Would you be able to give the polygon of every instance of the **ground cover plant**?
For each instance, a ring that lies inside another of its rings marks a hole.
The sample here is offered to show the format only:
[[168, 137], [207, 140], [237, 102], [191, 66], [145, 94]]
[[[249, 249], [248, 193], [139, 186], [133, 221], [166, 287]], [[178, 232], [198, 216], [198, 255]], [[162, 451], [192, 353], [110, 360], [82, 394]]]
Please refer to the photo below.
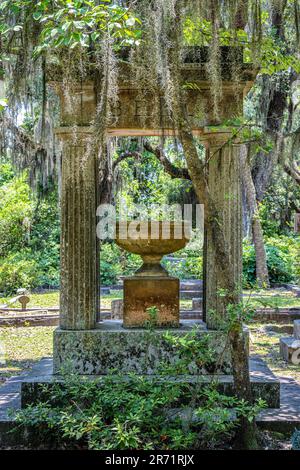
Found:
[[[134, 373], [123, 375], [112, 369], [111, 374], [98, 379], [90, 380], [72, 372], [72, 364], [67, 364], [61, 372], [64, 380], [64, 385], [42, 385], [39, 389], [36, 403], [27, 406], [16, 414], [16, 426], [26, 426], [34, 430], [49, 444], [70, 447], [98, 450], [119, 449], [167, 450], [229, 448], [233, 446], [239, 431], [240, 419], [247, 419], [250, 423], [265, 406], [263, 400], [258, 400], [252, 404], [243, 399], [223, 395], [218, 390], [218, 376], [210, 385], [202, 386], [200, 377], [198, 383], [191, 385], [186, 381], [170, 380], [172, 376], [176, 377], [179, 371], [186, 371], [192, 361], [211, 370], [212, 364], [212, 351], [208, 345], [204, 346], [205, 336], [199, 340], [196, 330], [178, 338], [166, 332], [164, 338], [180, 353], [178, 361], [167, 365], [162, 362], [160, 379], [150, 376], [140, 376]], [[149, 349], [156, 341], [155, 327], [157, 308], [153, 306], [149, 311], [149, 321], [146, 326], [149, 337]]]

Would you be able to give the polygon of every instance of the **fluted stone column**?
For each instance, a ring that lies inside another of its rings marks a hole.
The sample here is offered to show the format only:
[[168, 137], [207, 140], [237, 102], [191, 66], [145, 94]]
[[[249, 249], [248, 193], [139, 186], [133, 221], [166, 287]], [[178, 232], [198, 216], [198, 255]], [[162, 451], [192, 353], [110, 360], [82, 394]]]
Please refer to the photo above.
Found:
[[97, 307], [97, 271], [96, 266], [97, 262], [96, 235], [96, 156], [88, 149], [90, 132], [88, 128], [78, 128], [74, 131], [67, 128], [61, 128], [57, 130], [57, 135], [62, 143], [61, 207], [61, 279], [60, 302], [60, 328], [67, 330], [86, 330], [95, 328]]
[[[226, 243], [229, 251], [229, 261], [233, 269], [234, 283], [238, 292], [241, 293], [242, 273], [242, 204], [241, 183], [239, 149], [238, 145], [230, 144], [224, 145], [230, 135], [223, 134], [218, 136], [213, 135], [207, 139], [207, 152], [208, 172], [209, 190], [212, 197], [221, 217], [220, 221], [222, 230], [224, 231]], [[224, 315], [225, 311], [224, 299], [219, 294], [220, 289], [224, 288], [224, 275], [222, 269], [219, 264], [214, 243], [211, 225], [208, 220], [205, 230], [206, 235], [204, 260], [205, 264], [204, 271], [205, 275], [204, 290], [204, 299], [205, 319], [209, 329], [217, 328], [218, 324], [215, 318], [215, 313], [218, 317]]]

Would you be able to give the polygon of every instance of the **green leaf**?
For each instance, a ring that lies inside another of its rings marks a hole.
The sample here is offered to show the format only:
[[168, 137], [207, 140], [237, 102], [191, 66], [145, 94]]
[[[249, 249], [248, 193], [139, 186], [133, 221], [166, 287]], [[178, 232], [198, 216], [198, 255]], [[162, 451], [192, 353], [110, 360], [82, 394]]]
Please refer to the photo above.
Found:
[[41, 12], [34, 12], [33, 14], [33, 18], [38, 21], [43, 17], [41, 16], [43, 16]]

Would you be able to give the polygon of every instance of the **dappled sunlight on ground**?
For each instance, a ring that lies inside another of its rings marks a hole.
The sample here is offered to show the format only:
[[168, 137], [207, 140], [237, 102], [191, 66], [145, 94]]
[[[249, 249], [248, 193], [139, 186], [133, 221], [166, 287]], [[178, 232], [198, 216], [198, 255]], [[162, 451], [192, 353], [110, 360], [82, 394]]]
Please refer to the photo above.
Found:
[[282, 332], [269, 331], [270, 325], [254, 323], [248, 326], [250, 330], [250, 350], [252, 354], [258, 354], [268, 365], [273, 372], [278, 376], [289, 377], [293, 378], [300, 383], [300, 366], [298, 366], [286, 363], [281, 357], [279, 344], [280, 342], [280, 338], [290, 336], [289, 334]]
[[52, 355], [53, 349], [53, 332], [56, 327], [23, 327], [19, 328], [10, 327], [6, 328], [0, 328], [0, 342], [4, 348], [5, 356], [5, 364], [0, 364], [0, 381], [3, 381], [10, 376], [19, 374], [23, 371], [30, 368], [33, 364], [41, 359], [41, 358]]

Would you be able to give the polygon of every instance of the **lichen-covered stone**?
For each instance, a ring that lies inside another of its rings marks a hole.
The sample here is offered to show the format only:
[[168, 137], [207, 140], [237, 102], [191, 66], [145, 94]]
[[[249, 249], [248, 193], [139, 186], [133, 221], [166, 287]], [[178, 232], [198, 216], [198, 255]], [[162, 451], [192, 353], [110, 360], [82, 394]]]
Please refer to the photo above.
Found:
[[[163, 337], [167, 331], [163, 329], [150, 330], [144, 329], [124, 329], [122, 323], [117, 321], [106, 321], [95, 330], [75, 331], [69, 331], [57, 329], [54, 334], [54, 373], [59, 373], [60, 369], [68, 364], [79, 374], [96, 375], [108, 374], [110, 370], [114, 369], [121, 373], [156, 374], [161, 372], [162, 363], [168, 366], [177, 364], [181, 357], [179, 351]], [[209, 331], [200, 323], [196, 333], [200, 337], [207, 338], [208, 347], [215, 351], [216, 363], [222, 355], [222, 372], [227, 374], [231, 372], [229, 349], [226, 346], [226, 334], [221, 331]], [[182, 321], [181, 328], [168, 330], [173, 336], [182, 336], [194, 330], [194, 322], [188, 321]], [[203, 366], [191, 361], [184, 373], [194, 375], [212, 373], [213, 364], [208, 372]]]
[[[210, 194], [215, 206], [222, 217], [220, 222], [228, 248], [229, 258], [229, 262], [232, 267], [233, 282], [237, 290], [241, 295], [242, 263], [242, 213], [241, 190], [241, 169], [239, 147], [234, 145], [223, 145], [229, 138], [225, 135], [216, 135], [212, 134], [209, 140], [209, 149], [207, 158], [209, 162], [208, 179]], [[219, 319], [222, 320], [226, 315], [227, 302], [226, 296], [220, 295], [220, 289], [227, 289], [227, 280], [224, 276], [224, 271], [219, 261], [219, 256], [215, 241], [215, 236], [212, 224], [207, 224], [206, 231], [205, 253], [204, 316], [206, 322], [209, 329], [214, 329], [218, 328]]]
[[[154, 385], [165, 381], [170, 382], [188, 384], [188, 387], [182, 391], [180, 402], [187, 405], [191, 404], [191, 397], [194, 406], [200, 405], [203, 399], [201, 390], [213, 381], [217, 386], [220, 393], [232, 396], [234, 395], [234, 387], [232, 375], [215, 374], [213, 375], [206, 374], [202, 375], [180, 375], [174, 376], [173, 375], [143, 375], [144, 380], [149, 380]], [[261, 398], [265, 400], [268, 407], [273, 409], [280, 407], [280, 381], [270, 370], [266, 364], [259, 358], [253, 358], [249, 360], [250, 378], [253, 395], [255, 399]], [[22, 381], [21, 402], [22, 407], [32, 404], [47, 400], [49, 397], [47, 390], [54, 385], [64, 387], [64, 378], [59, 375], [46, 374], [38, 376], [28, 377]], [[105, 376], [92, 376], [82, 376], [84, 380], [99, 380], [99, 388]], [[117, 381], [124, 381], [124, 387], [128, 381], [128, 374], [122, 375], [115, 375], [113, 380]], [[51, 405], [56, 406], [55, 401]]]

